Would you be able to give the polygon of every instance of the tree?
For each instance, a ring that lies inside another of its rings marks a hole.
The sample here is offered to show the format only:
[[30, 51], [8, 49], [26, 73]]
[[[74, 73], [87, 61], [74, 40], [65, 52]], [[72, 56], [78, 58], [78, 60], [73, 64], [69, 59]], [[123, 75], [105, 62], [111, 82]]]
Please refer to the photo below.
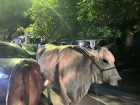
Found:
[[107, 26], [101, 27], [96, 27], [93, 25], [89, 26], [91, 25], [87, 25], [86, 27], [82, 25], [84, 24], [82, 23], [80, 31], [78, 33], [79, 37], [84, 38], [90, 38], [88, 39], [97, 38], [101, 38], [116, 37], [120, 37], [122, 33], [121, 32], [119, 29], [108, 28]]
[[[101, 29], [105, 27], [111, 28], [114, 30], [118, 29], [122, 32], [131, 33], [138, 32], [140, 29], [140, 25], [139, 27], [140, 22], [139, 17], [140, 19], [140, 11], [139, 6], [140, 8], [140, 4], [139, 0], [104, 0], [83, 0], [83, 2], [79, 3], [78, 7], [80, 8], [79, 13], [78, 11], [79, 15], [78, 20], [83, 23], [84, 21], [84, 24], [89, 24], [82, 28], [88, 27], [88, 28], [93, 26], [94, 25], [96, 27], [101, 27]], [[101, 37], [103, 35], [102, 33]], [[119, 36], [121, 35], [116, 35]], [[118, 34], [118, 31], [117, 32]]]
[[4, 28], [8, 28], [12, 26], [17, 26], [15, 25], [19, 23], [23, 23], [27, 22], [27, 17], [25, 17], [24, 13], [30, 6], [31, 8], [31, 4], [30, 0], [0, 0], [0, 27]]
[[[78, 20], [83, 24], [89, 24], [82, 27], [84, 31], [84, 28], [90, 29], [93, 25], [96, 27], [100, 27], [101, 29], [105, 27], [108, 27], [108, 29], [118, 30], [118, 29], [124, 34], [122, 35], [127, 35], [126, 40], [126, 53], [124, 54], [128, 53], [128, 55], [126, 57], [126, 61], [129, 61], [131, 57], [131, 52], [132, 48], [131, 48], [133, 40], [133, 34], [140, 31], [140, 4], [139, 0], [83, 0], [83, 2], [79, 3], [79, 6], [78, 6], [80, 9], [78, 13], [79, 13], [79, 15]], [[118, 36], [117, 34], [113, 34], [113, 36], [117, 37]], [[101, 34], [101, 36], [102, 38], [104, 34]], [[117, 32], [118, 34], [118, 31]], [[130, 50], [127, 50], [128, 49]]]
[[19, 37], [19, 36], [24, 34], [24, 30], [26, 30], [22, 27], [20, 27], [17, 29], [18, 30], [14, 32], [11, 36], [12, 38], [16, 38]]
[[79, 25], [77, 19], [77, 14], [76, 14], [78, 10], [76, 7], [78, 0], [52, 0], [31, 0], [32, 2], [32, 8], [29, 9], [26, 13], [26, 15], [31, 15], [31, 20], [32, 18], [35, 22], [37, 28], [38, 26], [38, 28], [35, 33], [41, 36], [47, 36], [47, 37], [55, 40], [56, 39], [67, 38], [71, 38], [69, 37], [75, 38], [76, 34], [77, 34], [78, 26]]
[[22, 34], [25, 29], [22, 27], [20, 27], [16, 30], [21, 33], [19, 34], [22, 35]]

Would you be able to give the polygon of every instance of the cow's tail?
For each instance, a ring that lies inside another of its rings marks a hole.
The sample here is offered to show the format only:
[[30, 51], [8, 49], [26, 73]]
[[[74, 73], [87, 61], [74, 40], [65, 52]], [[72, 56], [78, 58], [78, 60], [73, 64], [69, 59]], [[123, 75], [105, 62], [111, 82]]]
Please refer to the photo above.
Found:
[[25, 105], [29, 105], [29, 72], [30, 68], [29, 65], [25, 64], [22, 68], [21, 70], [22, 74], [23, 81], [22, 94], [24, 97], [24, 99]]

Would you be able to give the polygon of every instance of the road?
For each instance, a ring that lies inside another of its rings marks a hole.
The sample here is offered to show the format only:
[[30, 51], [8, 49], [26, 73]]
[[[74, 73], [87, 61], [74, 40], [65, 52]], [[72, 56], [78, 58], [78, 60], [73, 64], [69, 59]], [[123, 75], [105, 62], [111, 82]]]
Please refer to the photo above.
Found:
[[[117, 89], [116, 89], [109, 87], [103, 86], [105, 85], [92, 84], [87, 95], [84, 97], [83, 97], [81, 101], [77, 104], [75, 105], [140, 105], [140, 94], [135, 93], [131, 92], [127, 92]], [[60, 98], [58, 90], [56, 86], [54, 85], [53, 84], [51, 91], [51, 96], [53, 104], [54, 105], [64, 105], [61, 102], [61, 98]], [[38, 105], [48, 105], [47, 98], [47, 92], [46, 90], [41, 94], [41, 98], [40, 101]], [[0, 105], [6, 105], [5, 102], [1, 102]], [[76, 104], [71, 104], [74, 105]]]
[[[55, 86], [57, 85], [53, 85], [51, 91], [51, 95], [52, 101], [54, 105], [63, 105], [60, 97], [60, 94], [57, 87]], [[75, 105], [104, 105], [106, 105], [102, 103], [95, 100], [89, 96], [84, 96], [86, 97], [83, 97], [81, 101], [77, 104]], [[47, 97], [46, 99], [47, 94], [47, 90], [45, 90], [42, 95], [41, 98], [39, 105], [48, 105], [47, 102]], [[72, 105], [74, 105], [76, 104], [72, 103]]]
[[115, 88], [111, 87], [113, 86], [107, 87], [103, 85], [93, 84], [92, 84], [89, 90], [88, 96], [89, 96], [100, 102], [104, 103], [106, 105], [140, 105], [140, 94], [132, 92], [133, 91], [128, 91], [122, 90]]

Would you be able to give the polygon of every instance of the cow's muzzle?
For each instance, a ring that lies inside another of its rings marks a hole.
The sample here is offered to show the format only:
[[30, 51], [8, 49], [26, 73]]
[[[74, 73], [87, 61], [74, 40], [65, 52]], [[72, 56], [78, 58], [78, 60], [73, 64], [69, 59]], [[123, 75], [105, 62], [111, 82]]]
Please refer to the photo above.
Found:
[[112, 86], [118, 86], [122, 85], [123, 82], [122, 79], [117, 79], [119, 80], [114, 79], [112, 80], [108, 83]]
[[118, 85], [121, 86], [125, 86], [126, 84], [126, 82], [122, 80], [118, 80]]
[[122, 80], [118, 80], [118, 85], [122, 85], [123, 83], [123, 81]]

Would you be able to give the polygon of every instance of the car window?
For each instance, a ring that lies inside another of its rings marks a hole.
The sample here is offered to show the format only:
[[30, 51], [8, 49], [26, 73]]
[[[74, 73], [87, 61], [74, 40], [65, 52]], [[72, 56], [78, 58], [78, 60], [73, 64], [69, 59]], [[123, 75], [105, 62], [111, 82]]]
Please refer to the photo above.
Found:
[[22, 48], [27, 51], [37, 52], [37, 47], [35, 46], [28, 46], [22, 45]]
[[8, 45], [0, 45], [0, 58], [30, 58], [30, 57], [22, 48], [18, 47], [16, 47]]

